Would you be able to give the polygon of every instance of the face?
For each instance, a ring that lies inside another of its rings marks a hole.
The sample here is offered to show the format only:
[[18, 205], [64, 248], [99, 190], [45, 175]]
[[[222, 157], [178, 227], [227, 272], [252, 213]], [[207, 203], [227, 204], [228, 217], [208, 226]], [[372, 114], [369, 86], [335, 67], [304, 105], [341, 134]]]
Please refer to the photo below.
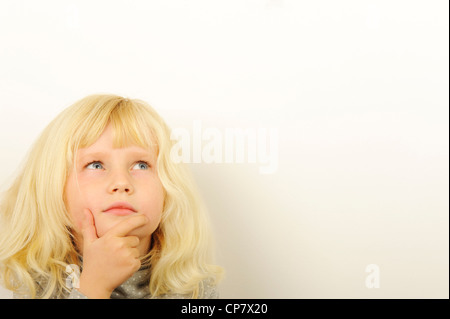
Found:
[[78, 150], [76, 166], [73, 167], [69, 174], [65, 189], [65, 197], [67, 208], [75, 225], [76, 238], [81, 232], [81, 227], [83, 220], [83, 211], [86, 207], [92, 212], [98, 237], [102, 236], [114, 226], [129, 215], [123, 215], [123, 211], [106, 210], [112, 205], [118, 202], [127, 203], [133, 207], [135, 212], [128, 214], [145, 214], [150, 221], [143, 226], [134, 230], [129, 234], [148, 239], [158, 226], [160, 222], [164, 203], [164, 191], [156, 170], [156, 154], [152, 151], [136, 146], [131, 146], [123, 148], [113, 148], [112, 125], [109, 124], [96, 142], [90, 146]]

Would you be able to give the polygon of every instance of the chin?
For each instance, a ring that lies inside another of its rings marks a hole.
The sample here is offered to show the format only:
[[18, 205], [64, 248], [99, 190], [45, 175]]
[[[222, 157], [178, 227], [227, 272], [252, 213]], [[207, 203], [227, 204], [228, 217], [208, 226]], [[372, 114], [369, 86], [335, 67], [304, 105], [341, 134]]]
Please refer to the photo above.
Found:
[[[98, 221], [96, 220], [97, 237], [103, 237], [107, 232], [123, 220], [124, 216], [101, 216], [104, 217], [109, 217], [107, 218], [98, 218]], [[126, 235], [129, 236], [136, 236], [140, 238], [150, 236], [154, 232], [157, 227], [157, 225], [146, 224], [133, 230]]]

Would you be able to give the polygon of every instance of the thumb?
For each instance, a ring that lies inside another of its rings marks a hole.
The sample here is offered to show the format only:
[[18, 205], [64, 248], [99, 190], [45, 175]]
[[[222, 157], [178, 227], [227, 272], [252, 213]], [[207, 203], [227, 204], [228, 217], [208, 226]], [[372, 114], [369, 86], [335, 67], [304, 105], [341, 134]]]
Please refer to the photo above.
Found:
[[94, 219], [92, 213], [89, 209], [84, 209], [83, 214], [82, 233], [83, 237], [84, 245], [92, 243], [94, 240], [98, 239]]

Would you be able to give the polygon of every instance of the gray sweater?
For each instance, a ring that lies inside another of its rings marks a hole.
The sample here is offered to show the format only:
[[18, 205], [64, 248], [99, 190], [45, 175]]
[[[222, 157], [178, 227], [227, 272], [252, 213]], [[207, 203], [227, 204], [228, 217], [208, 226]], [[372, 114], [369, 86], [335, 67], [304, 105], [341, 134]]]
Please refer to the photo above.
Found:
[[[130, 278], [115, 289], [111, 295], [111, 299], [148, 299], [152, 298], [148, 287], [150, 276], [150, 269], [147, 267], [142, 267], [136, 272]], [[218, 294], [217, 287], [209, 283], [209, 281], [203, 281], [203, 293], [198, 297], [201, 299], [218, 299]], [[73, 287], [70, 293], [60, 296], [55, 295], [50, 298], [54, 299], [87, 299], [89, 298]], [[179, 294], [168, 294], [166, 295], [159, 296], [155, 299], [185, 299], [190, 298], [190, 296]], [[24, 293], [14, 293], [12, 298], [19, 299], [27, 299], [32, 297], [28, 294]]]

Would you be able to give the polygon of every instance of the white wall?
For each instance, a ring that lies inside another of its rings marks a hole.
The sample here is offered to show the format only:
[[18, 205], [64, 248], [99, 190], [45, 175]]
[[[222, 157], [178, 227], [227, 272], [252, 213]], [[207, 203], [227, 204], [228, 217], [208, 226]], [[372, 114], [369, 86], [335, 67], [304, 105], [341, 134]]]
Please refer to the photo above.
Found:
[[[293, 1], [284, 0], [170, 1], [0, 1], [0, 189], [4, 190], [22, 163], [23, 157], [38, 134], [61, 110], [86, 95], [94, 93], [115, 93], [146, 100], [174, 127], [190, 128], [200, 119], [204, 128], [215, 128], [222, 132], [227, 128], [257, 129], [273, 127], [278, 130], [278, 169], [272, 174], [259, 174], [260, 163], [190, 164], [211, 212], [217, 240], [219, 261], [228, 271], [221, 288], [221, 297], [230, 298], [449, 298], [448, 153], [448, 43], [448, 1]], [[367, 288], [366, 279], [377, 274], [365, 272], [369, 264], [378, 265], [380, 288]], [[9, 292], [1, 291], [0, 297], [9, 297]]]

